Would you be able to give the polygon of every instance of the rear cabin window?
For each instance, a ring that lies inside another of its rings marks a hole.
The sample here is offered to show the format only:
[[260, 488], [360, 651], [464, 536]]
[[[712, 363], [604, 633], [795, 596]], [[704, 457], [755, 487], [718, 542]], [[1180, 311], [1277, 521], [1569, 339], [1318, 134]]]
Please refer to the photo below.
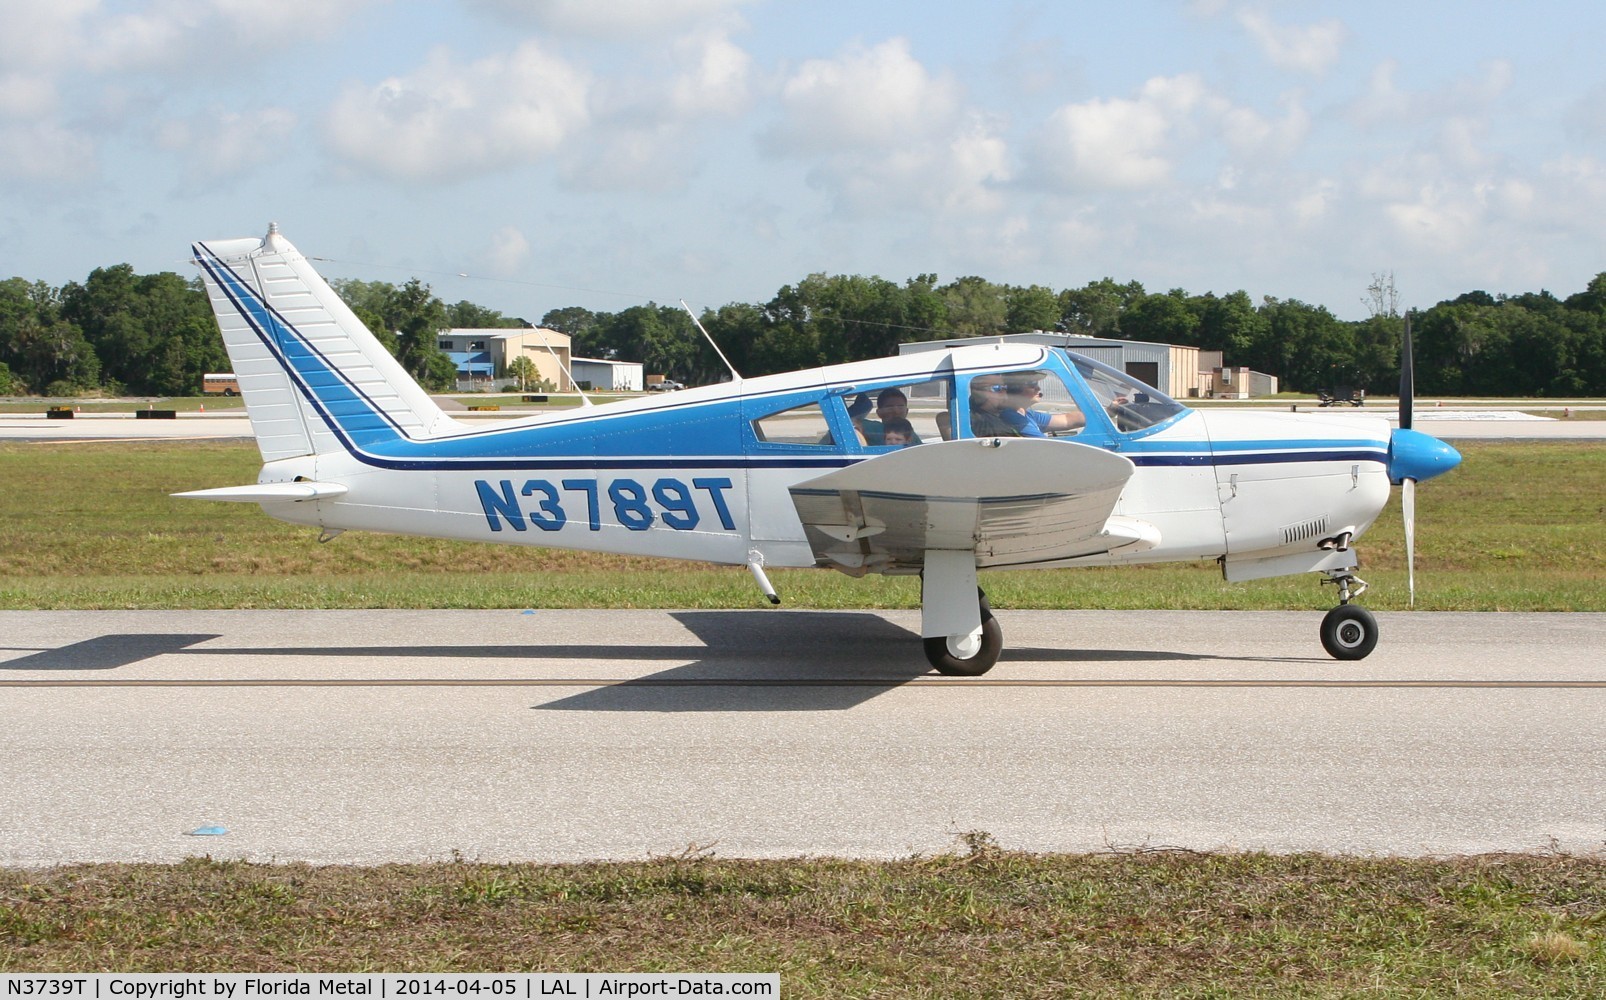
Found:
[[947, 379], [934, 379], [860, 392], [847, 399], [848, 413], [863, 444], [869, 447], [893, 449], [942, 440], [949, 436], [943, 429], [951, 427], [949, 383]]
[[827, 447], [835, 444], [826, 415], [818, 403], [810, 403], [758, 418], [752, 422], [754, 433], [758, 441], [769, 444], [802, 445]]

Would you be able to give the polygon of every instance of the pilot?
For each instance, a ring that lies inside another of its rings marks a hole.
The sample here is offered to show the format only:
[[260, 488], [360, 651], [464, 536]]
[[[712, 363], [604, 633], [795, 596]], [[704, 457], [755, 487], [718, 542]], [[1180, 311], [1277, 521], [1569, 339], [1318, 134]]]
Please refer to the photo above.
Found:
[[1002, 418], [1018, 428], [1022, 437], [1047, 437], [1051, 433], [1080, 429], [1085, 423], [1085, 416], [1077, 409], [1050, 413], [1031, 409], [1043, 396], [1041, 383], [1048, 373], [1033, 371], [1007, 374], [1001, 380], [1006, 384], [1010, 405], [1001, 411]]
[[1003, 411], [1012, 405], [1008, 391], [1010, 387], [1001, 376], [982, 375], [972, 379], [969, 388], [970, 420], [972, 437], [980, 438], [1022, 436], [1019, 423], [1012, 423], [1003, 416]]

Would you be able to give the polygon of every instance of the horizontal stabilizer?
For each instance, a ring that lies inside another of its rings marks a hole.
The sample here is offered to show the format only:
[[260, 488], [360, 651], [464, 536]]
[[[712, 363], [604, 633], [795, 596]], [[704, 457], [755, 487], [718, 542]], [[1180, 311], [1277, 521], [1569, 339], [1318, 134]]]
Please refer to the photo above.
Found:
[[191, 491], [171, 494], [176, 497], [235, 502], [264, 503], [302, 502], [308, 500], [329, 499], [345, 495], [349, 489], [345, 485], [307, 481], [293, 481]]

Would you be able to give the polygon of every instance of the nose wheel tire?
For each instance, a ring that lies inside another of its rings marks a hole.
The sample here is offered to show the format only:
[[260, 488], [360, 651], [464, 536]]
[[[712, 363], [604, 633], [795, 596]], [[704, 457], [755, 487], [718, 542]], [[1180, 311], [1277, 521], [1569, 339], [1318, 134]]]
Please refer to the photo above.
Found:
[[929, 663], [939, 673], [950, 676], [978, 676], [985, 673], [995, 665], [1001, 653], [1003, 644], [1001, 628], [992, 614], [985, 595], [981, 594], [979, 599], [982, 622], [978, 630], [967, 635], [930, 637], [923, 640], [924, 650]]
[[1367, 609], [1355, 604], [1345, 604], [1334, 608], [1325, 615], [1319, 632], [1323, 647], [1333, 658], [1341, 660], [1361, 660], [1372, 652], [1378, 640], [1378, 629], [1376, 619]]

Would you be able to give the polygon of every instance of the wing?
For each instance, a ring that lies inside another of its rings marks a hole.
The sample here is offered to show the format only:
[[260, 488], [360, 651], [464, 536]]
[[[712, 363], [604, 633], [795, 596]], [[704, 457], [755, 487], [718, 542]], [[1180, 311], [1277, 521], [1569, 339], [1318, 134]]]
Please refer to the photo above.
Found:
[[1071, 441], [997, 437], [933, 443], [891, 452], [796, 485], [789, 490], [816, 557], [847, 569], [912, 570], [922, 566], [926, 550], [974, 550], [979, 567], [1003, 567], [1045, 563], [1135, 546], [1137, 552], [1159, 543], [1158, 529], [1148, 523], [1110, 514], [1135, 466], [1126, 457]]

